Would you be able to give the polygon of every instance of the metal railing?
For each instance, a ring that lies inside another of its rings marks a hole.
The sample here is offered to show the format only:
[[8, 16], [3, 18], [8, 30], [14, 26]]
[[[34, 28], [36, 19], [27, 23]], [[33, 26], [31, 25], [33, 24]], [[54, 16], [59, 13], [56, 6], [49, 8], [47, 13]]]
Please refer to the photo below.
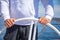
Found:
[[[38, 22], [38, 19], [37, 18], [33, 18], [27, 17], [29, 18], [22, 18], [15, 20], [15, 22], [25, 20], [30, 20], [32, 22], [33, 21], [34, 22]], [[45, 24], [50, 27], [52, 29], [60, 36], [60, 32], [56, 27], [49, 23]], [[29, 32], [29, 36], [28, 40], [31, 40], [31, 36], [32, 30], [31, 30], [33, 26], [32, 24], [34, 23], [31, 23], [30, 31]], [[35, 39], [36, 33], [35, 35], [36, 31], [36, 27], [35, 25], [34, 32], [33, 40], [35, 40]], [[0, 33], [1, 34], [6, 28], [5, 28], [1, 30]]]

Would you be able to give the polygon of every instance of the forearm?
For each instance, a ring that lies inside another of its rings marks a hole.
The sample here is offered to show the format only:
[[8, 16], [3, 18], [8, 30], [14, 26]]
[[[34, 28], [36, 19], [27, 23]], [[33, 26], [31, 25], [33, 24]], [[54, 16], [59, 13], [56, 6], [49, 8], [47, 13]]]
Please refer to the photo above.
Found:
[[1, 1], [1, 12], [3, 16], [4, 20], [9, 19], [10, 18], [9, 11], [9, 3], [8, 3], [5, 1]]
[[50, 5], [48, 5], [45, 9], [45, 13], [46, 11], [45, 16], [45, 17], [51, 20], [52, 20], [52, 19], [54, 15], [53, 7]]
[[53, 5], [53, 0], [41, 0], [43, 5], [45, 9], [45, 17], [51, 20], [52, 20], [53, 16], [54, 16]]

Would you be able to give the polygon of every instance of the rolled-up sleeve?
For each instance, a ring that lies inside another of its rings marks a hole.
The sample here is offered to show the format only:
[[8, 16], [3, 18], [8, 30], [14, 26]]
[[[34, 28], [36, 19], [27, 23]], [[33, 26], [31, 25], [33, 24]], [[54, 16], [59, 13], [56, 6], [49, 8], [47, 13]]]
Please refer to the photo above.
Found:
[[3, 16], [4, 20], [5, 20], [10, 18], [9, 11], [9, 4], [8, 0], [1, 0], [1, 12]]
[[54, 9], [53, 4], [53, 0], [41, 0], [43, 5], [45, 9], [45, 17], [51, 20], [52, 20], [52, 19], [54, 15]]

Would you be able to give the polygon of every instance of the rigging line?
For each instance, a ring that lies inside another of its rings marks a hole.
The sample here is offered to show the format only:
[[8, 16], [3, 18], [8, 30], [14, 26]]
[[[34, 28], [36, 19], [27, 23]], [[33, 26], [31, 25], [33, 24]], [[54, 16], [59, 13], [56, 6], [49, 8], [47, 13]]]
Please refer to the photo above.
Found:
[[38, 31], [38, 38], [44, 31], [45, 33], [45, 31], [47, 28], [45, 24], [43, 28], [39, 33]]

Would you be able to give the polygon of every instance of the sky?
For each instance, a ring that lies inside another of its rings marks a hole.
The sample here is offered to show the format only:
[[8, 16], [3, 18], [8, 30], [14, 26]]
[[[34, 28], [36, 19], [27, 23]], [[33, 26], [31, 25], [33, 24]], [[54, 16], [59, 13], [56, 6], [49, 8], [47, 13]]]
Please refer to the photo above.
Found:
[[55, 17], [59, 17], [60, 19], [60, 0], [56, 0], [55, 2], [54, 0], [54, 7]]
[[[60, 18], [60, 0], [53, 0], [54, 6], [54, 17]], [[40, 16], [44, 16], [45, 12], [44, 8], [41, 2], [40, 1], [39, 13], [38, 15]]]

